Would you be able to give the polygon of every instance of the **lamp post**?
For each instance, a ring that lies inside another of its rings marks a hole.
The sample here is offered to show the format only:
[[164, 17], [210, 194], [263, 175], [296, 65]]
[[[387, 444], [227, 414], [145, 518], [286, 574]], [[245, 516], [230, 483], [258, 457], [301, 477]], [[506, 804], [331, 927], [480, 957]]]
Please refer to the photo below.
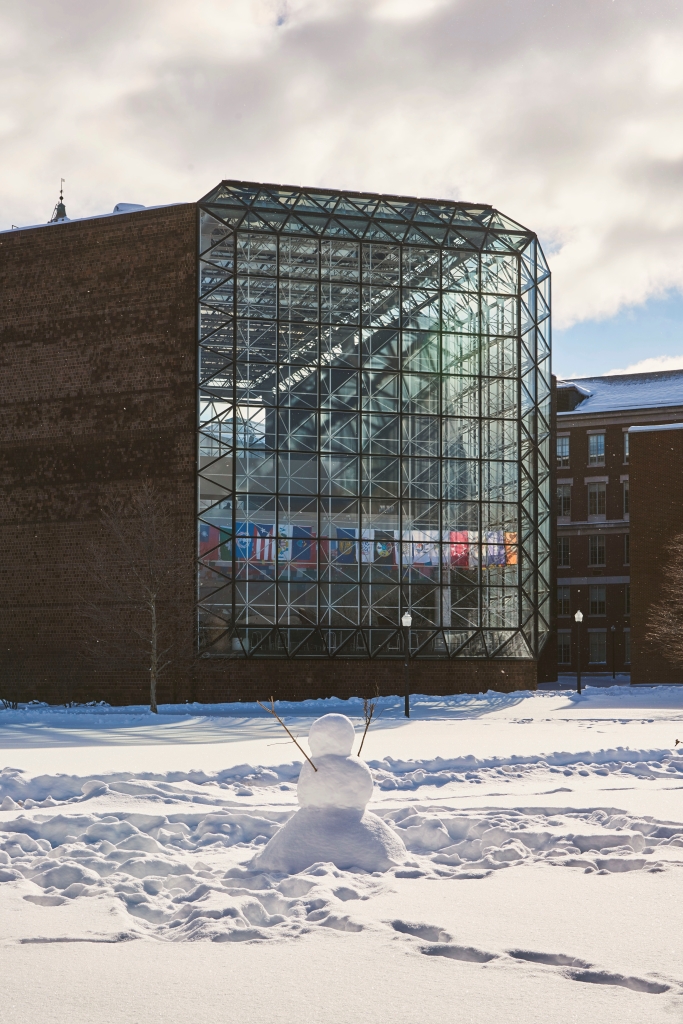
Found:
[[580, 627], [583, 617], [582, 611], [578, 610], [575, 614], [575, 620], [577, 624], [577, 691], [580, 695], [582, 691], [581, 680], [581, 650]]
[[405, 704], [404, 709], [405, 717], [410, 717], [410, 706], [409, 702], [410, 688], [410, 629], [412, 622], [412, 617], [409, 612], [405, 612], [401, 619], [403, 630], [404, 666], [405, 694]]
[[616, 676], [615, 660], [615, 642], [616, 628], [613, 624], [611, 627], [612, 649], [612, 674], [614, 680]]

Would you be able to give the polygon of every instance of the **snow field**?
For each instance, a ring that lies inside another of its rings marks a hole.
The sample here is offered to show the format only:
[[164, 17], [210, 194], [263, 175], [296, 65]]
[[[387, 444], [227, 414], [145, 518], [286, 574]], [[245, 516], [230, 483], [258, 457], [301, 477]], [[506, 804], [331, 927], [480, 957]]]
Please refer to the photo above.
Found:
[[[370, 808], [400, 837], [409, 852], [405, 862], [383, 872], [346, 871], [321, 862], [295, 874], [258, 871], [249, 863], [298, 808], [295, 788], [302, 762], [281, 760], [299, 752], [243, 707], [150, 717], [140, 709], [25, 709], [0, 713], [0, 738], [11, 766], [0, 771], [0, 958], [7, 966], [6, 1020], [121, 1022], [197, 1020], [192, 964], [204, 979], [202, 999], [223, 1019], [226, 982], [243, 1021], [357, 1021], [453, 1021], [454, 999], [467, 1020], [548, 1021], [644, 1022], [678, 1019], [683, 1011], [683, 983], [677, 915], [683, 864], [683, 754], [673, 741], [683, 733], [683, 692], [672, 687], [636, 691], [620, 687], [588, 691], [581, 699], [558, 693], [415, 699], [415, 718], [405, 724], [389, 702], [364, 751], [376, 785]], [[160, 734], [170, 730], [201, 765], [203, 752], [222, 746], [222, 768], [169, 769], [175, 747]], [[349, 711], [348, 702], [311, 702], [285, 717], [302, 742], [314, 717], [331, 710]], [[125, 756], [125, 735], [150, 760], [144, 770], [96, 770], [111, 751]], [[72, 981], [55, 1003], [42, 984], [20, 987], [41, 968]], [[139, 960], [165, 980], [150, 1005]], [[111, 973], [131, 992], [130, 999], [100, 999]], [[70, 755], [84, 773], [56, 771]], [[250, 763], [231, 764], [231, 753], [252, 753]], [[76, 960], [89, 967], [78, 976]], [[656, 733], [670, 744], [656, 746]]]

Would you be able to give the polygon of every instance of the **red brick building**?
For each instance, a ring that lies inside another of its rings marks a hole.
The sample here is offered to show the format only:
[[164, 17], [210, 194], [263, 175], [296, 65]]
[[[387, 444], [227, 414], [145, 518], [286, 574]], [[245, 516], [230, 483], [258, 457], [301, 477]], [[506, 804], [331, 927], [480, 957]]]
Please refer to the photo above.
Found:
[[632, 427], [629, 433], [630, 458], [631, 576], [632, 604], [632, 683], [683, 683], [683, 665], [666, 657], [661, 645], [648, 640], [648, 624], [653, 606], [662, 600], [662, 582], [669, 555], [668, 546], [671, 540], [683, 532], [683, 422], [668, 422], [664, 424]]
[[[637, 442], [639, 474], [647, 472], [647, 486], [639, 485], [637, 516], [632, 516], [632, 465], [629, 427], [683, 422], [683, 370], [558, 381], [556, 428], [557, 574], [557, 647], [559, 672], [577, 670], [577, 626], [573, 616], [580, 609], [584, 617], [580, 627], [581, 667], [590, 672], [629, 672], [634, 666], [634, 681], [644, 681], [640, 651], [644, 619], [649, 598], [644, 596], [642, 570], [632, 579], [632, 559], [647, 560], [653, 543], [652, 524], [657, 522], [663, 494], [669, 492], [667, 458], [660, 453], [646, 472], [645, 448], [661, 435], [645, 433]], [[667, 498], [665, 518], [674, 512], [671, 499]], [[674, 503], [680, 516], [681, 501]]]

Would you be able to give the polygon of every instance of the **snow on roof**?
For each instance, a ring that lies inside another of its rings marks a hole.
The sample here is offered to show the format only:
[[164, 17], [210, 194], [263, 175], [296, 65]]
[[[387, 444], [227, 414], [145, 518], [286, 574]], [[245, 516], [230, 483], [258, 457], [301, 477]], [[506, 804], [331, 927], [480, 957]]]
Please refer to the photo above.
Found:
[[74, 218], [65, 217], [58, 220], [28, 225], [22, 225], [14, 227], [10, 229], [0, 229], [0, 234], [9, 233], [18, 230], [32, 230], [45, 227], [54, 227], [63, 224], [72, 223], [80, 221], [101, 219], [118, 215], [137, 212], [142, 210], [146, 211], [165, 208], [177, 205], [185, 205], [181, 203], [173, 203], [163, 204], [147, 207], [138, 204], [118, 203], [111, 213], [97, 214], [82, 217]]
[[566, 380], [558, 380], [558, 390], [573, 389], [588, 396], [579, 402], [571, 412], [558, 412], [559, 416], [672, 406], [683, 406], [683, 370], [673, 370], [646, 373], [614, 375]]
[[674, 423], [670, 424], [659, 424], [640, 426], [630, 426], [627, 433], [658, 431], [679, 430], [683, 430], [683, 423]]

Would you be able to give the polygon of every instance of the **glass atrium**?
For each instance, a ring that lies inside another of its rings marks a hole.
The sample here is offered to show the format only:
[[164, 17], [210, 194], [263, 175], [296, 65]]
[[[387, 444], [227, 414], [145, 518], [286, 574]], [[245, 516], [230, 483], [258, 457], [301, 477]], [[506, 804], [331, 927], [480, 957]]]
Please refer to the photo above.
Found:
[[530, 658], [538, 656], [549, 630], [550, 277], [536, 235], [485, 205], [225, 181], [199, 203], [198, 608], [199, 647], [204, 656], [402, 658], [401, 616], [411, 612], [410, 654], [418, 658]]

